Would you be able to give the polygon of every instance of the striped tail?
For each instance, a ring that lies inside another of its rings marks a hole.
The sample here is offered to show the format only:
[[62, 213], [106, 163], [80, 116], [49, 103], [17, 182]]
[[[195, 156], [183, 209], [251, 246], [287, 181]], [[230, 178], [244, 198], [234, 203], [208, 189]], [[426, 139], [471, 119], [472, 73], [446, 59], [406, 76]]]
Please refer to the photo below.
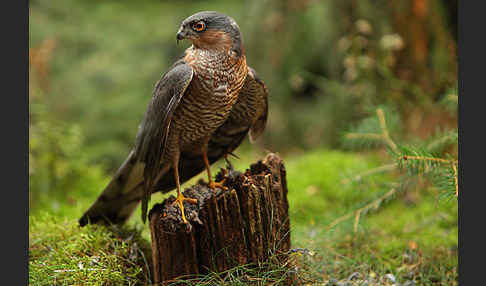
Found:
[[143, 174], [144, 164], [137, 161], [133, 150], [115, 174], [113, 178], [108, 185], [94, 203], [84, 214], [79, 220], [79, 224], [83, 226], [89, 223], [122, 224], [129, 218], [137, 206], [141, 199], [143, 194]]
[[[143, 163], [137, 161], [133, 150], [115, 174], [113, 178], [92, 206], [84, 214], [79, 221], [80, 225], [83, 226], [89, 223], [123, 224], [132, 214], [143, 197], [143, 173], [144, 167]], [[208, 157], [210, 165], [222, 158], [226, 153], [230, 152], [238, 146], [244, 138], [248, 130], [246, 130], [235, 136], [228, 138], [218, 139], [218, 142], [212, 140], [209, 145]], [[182, 184], [205, 170], [205, 165], [201, 155], [181, 153], [179, 164], [180, 183]], [[152, 192], [158, 191], [165, 193], [175, 189], [176, 185], [172, 169], [168, 169], [160, 178]]]

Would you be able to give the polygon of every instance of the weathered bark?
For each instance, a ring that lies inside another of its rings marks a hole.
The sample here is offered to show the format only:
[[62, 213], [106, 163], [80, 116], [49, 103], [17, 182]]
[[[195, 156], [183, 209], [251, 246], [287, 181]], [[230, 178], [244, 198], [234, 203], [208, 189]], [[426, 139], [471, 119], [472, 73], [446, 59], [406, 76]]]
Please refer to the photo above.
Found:
[[244, 173], [228, 169], [218, 174], [219, 179], [226, 177], [225, 185], [229, 189], [213, 191], [202, 181], [184, 191], [184, 196], [198, 199], [198, 205], [184, 204], [186, 217], [189, 222], [187, 226], [183, 224], [179, 207], [171, 203], [176, 199], [172, 197], [153, 207], [149, 214], [152, 239], [152, 256], [154, 268], [153, 275], [155, 284], [183, 276], [188, 277], [215, 271], [220, 272], [238, 265], [263, 262], [271, 256], [285, 262], [290, 245], [290, 224], [288, 216], [287, 186], [285, 168], [280, 158], [274, 154], [268, 154], [265, 159], [254, 164]]

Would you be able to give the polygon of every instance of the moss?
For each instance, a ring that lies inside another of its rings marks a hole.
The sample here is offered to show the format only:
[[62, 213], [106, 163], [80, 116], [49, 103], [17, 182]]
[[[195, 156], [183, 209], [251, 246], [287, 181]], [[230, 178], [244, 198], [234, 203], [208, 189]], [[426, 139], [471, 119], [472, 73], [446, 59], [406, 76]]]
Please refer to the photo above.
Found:
[[141, 239], [139, 230], [125, 229], [114, 230], [104, 226], [92, 225], [80, 228], [75, 220], [63, 219], [45, 213], [29, 219], [29, 279], [30, 285], [51, 285], [56, 283], [63, 285], [136, 285], [149, 281], [148, 270], [150, 258], [148, 250], [150, 246], [146, 241]]
[[[309, 281], [326, 281], [331, 278], [343, 279], [357, 271], [363, 274], [374, 273], [381, 277], [387, 273], [393, 273], [400, 283], [410, 279], [421, 285], [454, 285], [457, 281], [457, 201], [440, 200], [437, 191], [427, 186], [423, 186], [409, 192], [399, 193], [374, 211], [362, 216], [357, 231], [353, 230], [354, 216], [331, 228], [327, 228], [336, 219], [372, 201], [381, 195], [386, 184], [395, 178], [389, 173], [378, 174], [367, 180], [366, 184], [355, 184], [343, 183], [346, 179], [383, 164], [378, 155], [322, 150], [317, 150], [298, 156], [283, 156], [286, 165], [290, 207], [292, 238], [292, 247], [308, 248], [313, 255], [300, 255], [295, 263], [300, 277], [312, 277]], [[80, 209], [86, 209], [96, 196], [93, 192], [92, 198], [83, 198], [74, 209], [66, 207], [65, 217], [37, 212], [30, 217], [30, 243], [29, 247], [30, 281], [32, 285], [72, 284], [113, 285], [135, 285], [149, 282], [147, 263], [151, 261], [149, 250], [150, 233], [147, 226], [142, 224], [137, 210], [127, 227], [120, 230], [99, 226], [77, 227], [77, 220]], [[223, 273], [212, 273], [201, 280], [202, 285], [249, 285], [256, 281], [276, 281], [279, 275], [291, 275], [288, 270], [276, 265], [264, 265], [256, 268], [241, 266]], [[241, 170], [262, 156], [256, 153], [243, 153], [237, 153], [242, 159], [232, 159], [236, 168]], [[170, 194], [152, 196], [152, 204], [160, 201]], [[204, 173], [183, 186], [190, 185], [200, 178], [206, 179]], [[212, 170], [216, 170], [225, 162], [219, 162]]]

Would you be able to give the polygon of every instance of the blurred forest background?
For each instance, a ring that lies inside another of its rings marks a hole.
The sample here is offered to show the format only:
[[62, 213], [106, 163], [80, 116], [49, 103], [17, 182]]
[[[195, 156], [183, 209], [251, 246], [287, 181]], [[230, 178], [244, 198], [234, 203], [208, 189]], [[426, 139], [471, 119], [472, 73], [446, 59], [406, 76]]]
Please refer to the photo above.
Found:
[[[402, 174], [394, 166], [397, 157], [400, 169], [410, 156], [425, 158], [441, 158], [453, 166], [434, 175], [440, 177], [428, 200], [433, 211], [447, 217], [447, 231], [452, 231], [446, 247], [457, 246], [457, 208], [455, 196], [449, 196], [446, 203], [437, 202], [441, 189], [454, 193], [457, 176], [457, 0], [335, 0], [158, 1], [31, 0], [29, 6], [30, 37], [29, 107], [30, 111], [29, 136], [30, 217], [44, 212], [76, 218], [97, 196], [132, 148], [137, 130], [151, 96], [154, 85], [171, 64], [184, 54], [188, 42], [176, 43], [175, 34], [182, 20], [197, 11], [215, 10], [232, 16], [241, 27], [248, 62], [265, 82], [269, 90], [269, 117], [266, 132], [255, 146], [246, 142], [235, 152], [242, 158], [237, 165], [243, 168], [269, 151], [279, 153], [295, 172], [289, 175], [293, 232], [315, 223], [317, 218], [308, 215], [312, 212], [324, 212], [335, 201], [344, 208], [324, 217], [327, 223], [384, 195], [391, 181], [400, 180]], [[371, 191], [357, 195], [342, 195], [357, 186], [347, 187], [342, 182], [368, 170], [382, 177], [359, 187]], [[416, 184], [413, 190], [402, 193], [403, 202], [419, 204], [433, 182]], [[434, 160], [425, 161], [424, 165], [414, 165], [406, 172], [427, 173], [428, 168], [436, 167]], [[447, 271], [453, 271], [451, 281], [456, 279], [454, 252], [447, 250], [452, 260]], [[371, 139], [352, 143], [352, 138]], [[307, 196], [296, 194], [294, 199], [292, 193], [304, 192]]]

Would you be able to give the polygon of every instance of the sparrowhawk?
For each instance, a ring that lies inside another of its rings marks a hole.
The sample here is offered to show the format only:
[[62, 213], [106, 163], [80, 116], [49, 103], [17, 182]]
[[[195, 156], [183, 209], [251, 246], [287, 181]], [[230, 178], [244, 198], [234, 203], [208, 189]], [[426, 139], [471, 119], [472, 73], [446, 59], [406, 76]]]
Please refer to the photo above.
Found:
[[232, 18], [214, 11], [205, 11], [194, 14], [183, 21], [177, 33], [177, 40], [189, 39], [193, 43], [185, 52], [185, 56], [174, 64], [156, 84], [144, 118], [140, 125], [136, 138], [135, 146], [102, 193], [79, 221], [81, 225], [100, 222], [121, 224], [128, 219], [140, 201], [142, 201], [142, 219], [145, 223], [148, 201], [151, 194], [157, 191], [166, 192], [177, 189], [177, 197], [176, 202], [180, 208], [183, 221], [187, 222], [184, 213], [183, 202], [196, 203], [195, 199], [186, 198], [181, 194], [180, 185], [206, 169], [208, 176], [209, 186], [213, 189], [224, 186], [212, 180], [209, 165], [228, 155], [241, 144], [247, 133], [252, 141], [263, 132], [267, 119], [268, 107], [266, 86], [253, 69], [247, 65], [245, 51], [239, 27]]

